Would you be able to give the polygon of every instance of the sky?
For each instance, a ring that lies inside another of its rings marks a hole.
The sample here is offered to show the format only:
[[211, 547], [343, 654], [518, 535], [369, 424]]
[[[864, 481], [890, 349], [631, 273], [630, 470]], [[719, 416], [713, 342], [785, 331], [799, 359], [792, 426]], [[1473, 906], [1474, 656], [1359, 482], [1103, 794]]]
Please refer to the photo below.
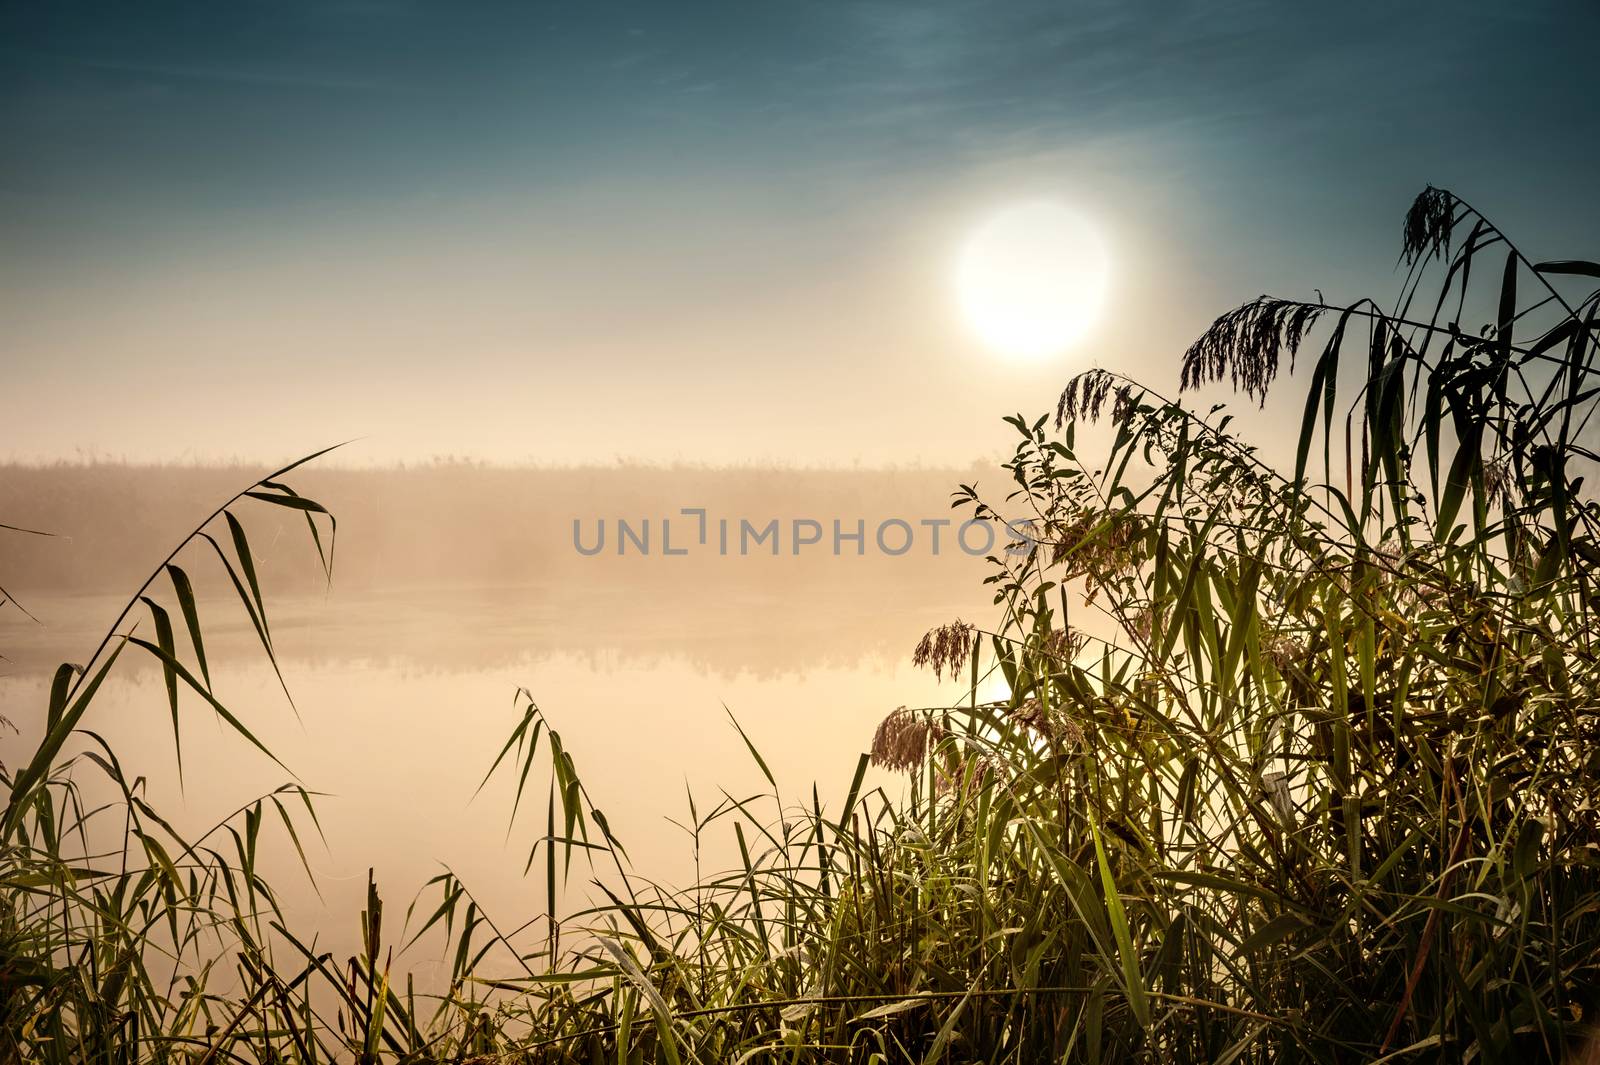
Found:
[[[1412, 196], [1430, 182], [1464, 195], [1542, 258], [1593, 256], [1600, 228], [1591, 195], [1600, 146], [1593, 50], [1600, 37], [1600, 8], [1590, 3], [1015, 2], [425, 3], [403, 0], [0, 4], [0, 366], [6, 399], [0, 459], [279, 460], [354, 437], [345, 461], [376, 464], [454, 456], [500, 463], [674, 462], [820, 464], [961, 463], [1009, 448], [1004, 413], [1046, 411], [1071, 373], [1098, 364], [1172, 391], [1182, 349], [1217, 314], [1262, 292], [1347, 299], [1393, 292], [1400, 220]], [[1042, 197], [1071, 207], [1099, 230], [1111, 262], [1106, 306], [1080, 344], [1048, 359], [1023, 364], [988, 351], [961, 323], [950, 283], [963, 238], [998, 209]]]

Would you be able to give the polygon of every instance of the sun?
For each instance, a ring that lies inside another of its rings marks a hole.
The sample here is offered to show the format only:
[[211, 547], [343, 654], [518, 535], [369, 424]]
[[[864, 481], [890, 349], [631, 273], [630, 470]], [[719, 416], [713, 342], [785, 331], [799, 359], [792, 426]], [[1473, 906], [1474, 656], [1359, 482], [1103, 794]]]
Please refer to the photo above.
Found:
[[1060, 353], [1079, 341], [1096, 321], [1108, 286], [1109, 260], [1103, 243], [1093, 227], [1078, 214], [1053, 201], [1030, 201], [1009, 206], [988, 219], [969, 236], [960, 253], [955, 270], [955, 288], [963, 318], [980, 340], [993, 351], [1010, 356], [1039, 359]]

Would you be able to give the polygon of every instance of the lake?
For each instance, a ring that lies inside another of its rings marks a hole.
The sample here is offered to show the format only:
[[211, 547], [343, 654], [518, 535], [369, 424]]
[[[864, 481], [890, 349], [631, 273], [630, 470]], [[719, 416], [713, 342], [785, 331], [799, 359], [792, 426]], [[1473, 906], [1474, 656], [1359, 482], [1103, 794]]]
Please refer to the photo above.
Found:
[[[370, 866], [395, 913], [441, 868], [456, 871], [495, 918], [513, 926], [542, 910], [542, 877], [521, 875], [529, 845], [543, 830], [545, 779], [537, 769], [520, 824], [507, 828], [514, 782], [508, 774], [473, 793], [522, 710], [515, 693], [525, 688], [560, 732], [588, 789], [644, 877], [683, 885], [697, 873], [691, 840], [668, 819], [687, 820], [689, 789], [703, 813], [726, 794], [745, 798], [768, 788], [729, 717], [734, 714], [767, 760], [787, 802], [809, 804], [814, 782], [825, 806], [838, 806], [879, 719], [899, 705], [931, 705], [959, 698], [962, 689], [910, 666], [910, 651], [925, 630], [957, 617], [988, 618], [987, 564], [960, 551], [885, 553], [874, 549], [793, 553], [583, 556], [562, 541], [580, 507], [573, 497], [550, 504], [550, 515], [508, 513], [503, 482], [473, 504], [472, 471], [408, 478], [390, 472], [324, 471], [317, 495], [341, 516], [333, 584], [322, 585], [303, 526], [284, 525], [275, 507], [243, 511], [265, 582], [272, 635], [293, 708], [261, 652], [248, 619], [202, 552], [181, 559], [198, 584], [214, 691], [319, 799], [325, 843], [307, 841], [317, 892], [306, 883], [281, 832], [266, 853], [292, 925], [316, 929], [329, 949], [350, 950]], [[53, 666], [87, 657], [132, 590], [227, 478], [214, 471], [68, 469], [33, 484], [55, 509], [27, 520], [73, 531], [53, 540], [10, 541], [0, 569], [37, 624], [10, 606], [0, 612], [0, 646], [10, 661], [0, 687], [0, 709], [21, 731], [0, 741], [0, 757], [11, 765], [38, 740]], [[181, 788], [162, 676], [153, 659], [130, 647], [100, 694], [84, 726], [104, 735], [155, 804], [186, 830], [200, 829], [291, 776], [232, 735], [192, 692], [183, 697]], [[591, 497], [604, 514], [665, 514], [673, 497], [726, 514], [805, 515], [867, 514], [869, 531], [888, 514], [938, 517], [954, 473], [806, 475], [799, 500], [753, 500], [699, 470], [677, 487], [644, 477], [658, 499], [635, 488]], [[716, 832], [699, 857], [703, 867], [724, 867], [737, 853]], [[127, 480], [140, 480], [160, 506], [117, 498]], [[522, 490], [549, 497], [553, 486], [528, 473]], [[875, 772], [870, 782], [899, 790], [903, 782]], [[124, 515], [109, 533], [93, 516]], [[133, 615], [145, 636], [152, 626], [142, 609]], [[485, 566], [506, 576], [487, 582]]]

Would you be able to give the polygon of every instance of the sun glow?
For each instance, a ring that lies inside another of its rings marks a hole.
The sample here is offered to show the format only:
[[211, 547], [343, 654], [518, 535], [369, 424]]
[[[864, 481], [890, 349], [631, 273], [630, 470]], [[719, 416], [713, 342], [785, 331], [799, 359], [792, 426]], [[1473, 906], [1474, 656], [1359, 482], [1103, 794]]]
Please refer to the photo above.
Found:
[[993, 351], [1024, 358], [1041, 358], [1056, 354], [1077, 343], [1094, 323], [1105, 297], [1109, 265], [1104, 245], [1093, 228], [1077, 214], [1051, 201], [1035, 201], [1007, 207], [980, 226], [967, 240], [956, 263], [955, 286], [963, 318], [980, 340]]

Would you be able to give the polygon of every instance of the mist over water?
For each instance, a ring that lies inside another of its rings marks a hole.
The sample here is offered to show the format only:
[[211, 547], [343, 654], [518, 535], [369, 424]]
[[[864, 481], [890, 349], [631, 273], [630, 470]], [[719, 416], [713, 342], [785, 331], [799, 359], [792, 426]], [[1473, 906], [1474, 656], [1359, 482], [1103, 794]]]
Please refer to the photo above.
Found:
[[[766, 786], [728, 716], [734, 714], [764, 755], [789, 801], [838, 803], [878, 721], [897, 706], [946, 702], [960, 694], [910, 666], [910, 650], [926, 630], [959, 616], [979, 620], [991, 609], [985, 562], [944, 543], [936, 556], [925, 537], [900, 556], [877, 551], [872, 529], [884, 518], [950, 520], [949, 492], [974, 470], [820, 471], [615, 468], [523, 471], [447, 465], [410, 470], [306, 470], [295, 486], [328, 506], [340, 522], [330, 585], [296, 515], [268, 506], [242, 508], [263, 583], [271, 632], [294, 707], [262, 655], [248, 617], [203, 552], [178, 560], [196, 580], [216, 693], [319, 799], [325, 842], [307, 841], [321, 896], [299, 875], [289, 843], [266, 832], [268, 864], [290, 916], [338, 951], [352, 935], [369, 865], [393, 902], [401, 903], [444, 865], [459, 873], [490, 911], [516, 922], [532, 916], [534, 889], [521, 873], [545, 796], [507, 833], [514, 781], [496, 778], [474, 799], [474, 791], [520, 713], [513, 697], [525, 687], [562, 732], [580, 773], [644, 876], [684, 883], [696, 874], [690, 840], [666, 818], [686, 819], [688, 788], [703, 808]], [[0, 539], [0, 578], [38, 622], [11, 606], [0, 611], [0, 703], [20, 731], [0, 738], [0, 760], [31, 750], [43, 725], [50, 674], [60, 662], [83, 662], [141, 581], [196, 522], [259, 472], [244, 469], [106, 466], [9, 467], [0, 481], [0, 511], [19, 524], [57, 534]], [[162, 675], [153, 659], [132, 649], [117, 665], [86, 725], [106, 738], [158, 809], [177, 811], [179, 828], [202, 829], [290, 776], [219, 725], [198, 698], [183, 696], [181, 790]], [[680, 556], [635, 551], [584, 556], [573, 548], [572, 523], [674, 517], [674, 539], [694, 528], [680, 508], [786, 527], [780, 553], [718, 554], [711, 545]], [[823, 542], [794, 554], [786, 525], [797, 517], [823, 524]], [[833, 554], [831, 520], [868, 530], [861, 554], [851, 540]], [[704, 867], [723, 868], [737, 853], [713, 837], [699, 856]], [[129, 615], [143, 634], [150, 624], [142, 608]]]

